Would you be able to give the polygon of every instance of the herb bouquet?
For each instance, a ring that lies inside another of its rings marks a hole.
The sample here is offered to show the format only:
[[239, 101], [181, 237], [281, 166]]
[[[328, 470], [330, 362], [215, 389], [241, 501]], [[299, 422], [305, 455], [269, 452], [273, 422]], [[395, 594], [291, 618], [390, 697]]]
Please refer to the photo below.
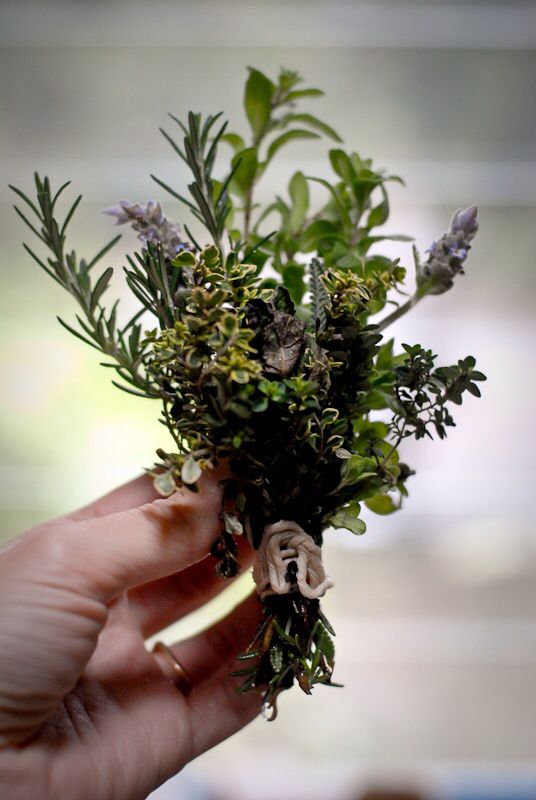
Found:
[[[324, 571], [321, 548], [325, 529], [339, 526], [360, 535], [366, 528], [360, 516], [361, 504], [382, 515], [400, 508], [412, 470], [399, 460], [399, 447], [406, 437], [444, 436], [453, 423], [449, 404], [460, 404], [465, 391], [479, 397], [478, 382], [484, 380], [470, 355], [452, 366], [436, 367], [433, 353], [417, 344], [395, 349], [393, 339], [384, 340], [384, 329], [426, 296], [447, 292], [462, 269], [478, 226], [475, 206], [456, 212], [448, 230], [430, 248], [422, 261], [414, 247], [416, 291], [400, 303], [406, 268], [378, 251], [382, 241], [411, 239], [377, 232], [389, 217], [388, 182], [401, 180], [374, 168], [371, 161], [337, 147], [329, 152], [333, 181], [293, 173], [286, 192], [264, 207], [255, 202], [255, 188], [281, 149], [293, 140], [325, 137], [341, 142], [332, 127], [295, 106], [323, 94], [318, 89], [303, 88], [298, 73], [282, 70], [275, 83], [258, 70], [250, 69], [245, 88], [245, 111], [251, 130], [247, 142], [216, 116], [190, 113], [184, 122], [170, 114], [178, 138], [162, 129], [162, 134], [193, 175], [186, 196], [155, 177], [156, 184], [180, 201], [205, 231], [196, 235], [166, 218], [159, 203], [133, 204], [124, 200], [105, 212], [139, 232], [140, 251], [126, 256], [125, 279], [140, 305], [130, 321], [118, 324], [117, 304], [102, 304], [113, 270], [109, 266], [95, 279], [96, 265], [107, 257], [118, 236], [89, 261], [67, 248], [66, 231], [81, 198], [77, 198], [62, 221], [56, 215], [57, 202], [68, 183], [53, 194], [49, 180], [35, 176], [36, 201], [14, 187], [25, 206], [15, 209], [48, 251], [42, 258], [26, 245], [26, 250], [53, 279], [74, 296], [81, 309], [76, 328], [60, 320], [69, 331], [106, 356], [104, 366], [115, 369], [118, 387], [141, 397], [157, 399], [174, 444], [172, 451], [157, 450], [159, 462], [150, 471], [159, 494], [168, 495], [184, 484], [194, 490], [202, 473], [223, 461], [228, 477], [223, 481], [222, 534], [211, 549], [223, 579], [238, 573], [236, 537], [244, 535], [257, 552], [253, 575], [265, 612], [255, 640], [244, 655], [241, 689], [262, 691], [267, 717], [274, 716], [277, 695], [296, 681], [307, 694], [315, 684], [333, 685], [334, 650], [331, 626], [321, 611], [319, 598], [334, 584]], [[312, 182], [321, 185], [327, 201], [318, 211], [310, 210], [309, 188]], [[213, 177], [216, 156], [225, 144], [231, 162], [222, 179]], [[388, 303], [395, 309], [381, 315]]]

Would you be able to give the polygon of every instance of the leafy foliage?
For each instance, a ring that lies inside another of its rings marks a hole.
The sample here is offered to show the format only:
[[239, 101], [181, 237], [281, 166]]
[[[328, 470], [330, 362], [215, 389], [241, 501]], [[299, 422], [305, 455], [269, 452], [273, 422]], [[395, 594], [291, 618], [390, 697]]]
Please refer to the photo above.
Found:
[[[140, 252], [126, 256], [125, 280], [140, 306], [134, 317], [120, 327], [117, 321], [118, 304], [102, 304], [114, 270], [108, 266], [94, 280], [93, 272], [119, 238], [112, 240], [91, 260], [80, 259], [66, 244], [66, 229], [79, 203], [78, 196], [62, 220], [57, 217], [56, 204], [67, 183], [53, 194], [48, 178], [35, 177], [36, 201], [14, 188], [25, 207], [16, 211], [47, 250], [43, 258], [25, 245], [32, 258], [79, 303], [78, 330], [60, 319], [65, 328], [107, 356], [105, 364], [116, 371], [122, 389], [161, 401], [162, 419], [176, 443], [172, 452], [157, 450], [159, 460], [151, 471], [158, 491], [166, 496], [183, 484], [194, 490], [201, 474], [220, 461], [228, 465], [228, 478], [223, 482], [222, 533], [212, 548], [220, 575], [231, 578], [238, 570], [236, 536], [245, 535], [258, 548], [265, 526], [280, 520], [293, 520], [321, 544], [326, 527], [342, 527], [362, 535], [361, 504], [381, 515], [400, 509], [412, 469], [399, 460], [399, 446], [407, 437], [443, 436], [452, 425], [451, 404], [459, 405], [467, 392], [479, 397], [478, 383], [485, 379], [470, 355], [451, 366], [435, 367], [435, 355], [419, 345], [406, 345], [397, 353], [393, 339], [383, 341], [383, 330], [427, 295], [447, 291], [461, 271], [477, 227], [475, 207], [457, 212], [447, 232], [435, 242], [424, 265], [415, 250], [417, 291], [378, 323], [371, 321], [400, 290], [407, 272], [399, 262], [377, 252], [385, 240], [410, 241], [409, 237], [382, 232], [389, 217], [388, 183], [401, 180], [374, 167], [371, 161], [339, 147], [328, 152], [334, 176], [332, 182], [296, 171], [290, 178], [287, 194], [260, 208], [254, 201], [254, 189], [280, 149], [298, 139], [326, 137], [341, 142], [329, 124], [294, 106], [323, 94], [316, 88], [302, 88], [299, 74], [284, 69], [275, 81], [250, 68], [243, 97], [250, 138], [228, 130], [219, 113], [205, 118], [191, 112], [186, 123], [171, 114], [183, 137], [180, 143], [162, 129], [165, 138], [193, 175], [188, 198], [157, 178], [156, 183], [181, 202], [205, 229], [208, 240], [199, 244], [185, 225], [190, 242], [183, 241], [177, 224], [167, 221], [159, 204], [138, 205], [123, 201], [109, 211], [120, 224], [131, 223], [143, 243]], [[295, 681], [307, 693], [315, 683], [331, 685], [334, 653], [330, 627], [317, 602], [293, 593], [265, 598], [265, 620], [244, 660], [242, 690], [258, 687], [270, 703]], [[220, 181], [213, 176], [219, 146], [224, 143], [233, 150], [229, 167]], [[316, 182], [326, 194], [325, 204], [313, 211], [309, 189]]]
[[446, 437], [446, 427], [454, 426], [454, 421], [447, 408], [448, 401], [461, 406], [463, 393], [467, 391], [477, 397], [481, 394], [477, 383], [486, 379], [484, 375], [474, 369], [476, 362], [474, 358], [469, 356], [452, 366], [433, 369], [436, 356], [429, 350], [425, 350], [419, 345], [411, 346], [403, 343], [402, 347], [407, 354], [402, 363], [394, 369], [394, 395], [391, 400], [390, 406], [394, 413], [391, 427], [399, 441], [408, 436], [415, 436], [416, 440], [426, 436], [433, 438], [429, 428], [433, 427], [441, 440]]

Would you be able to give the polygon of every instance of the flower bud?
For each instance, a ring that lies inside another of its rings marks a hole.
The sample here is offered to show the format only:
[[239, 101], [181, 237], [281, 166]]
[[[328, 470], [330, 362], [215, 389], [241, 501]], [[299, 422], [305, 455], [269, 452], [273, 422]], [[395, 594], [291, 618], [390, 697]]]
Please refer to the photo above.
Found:
[[452, 219], [450, 229], [452, 233], [461, 233], [472, 238], [476, 234], [478, 227], [477, 217], [478, 215], [478, 209], [475, 205], [462, 209], [458, 210], [454, 215]]
[[418, 289], [427, 294], [442, 294], [453, 286], [455, 275], [464, 273], [463, 265], [471, 247], [470, 243], [476, 234], [478, 227], [477, 216], [479, 211], [475, 205], [456, 211], [452, 219], [449, 231], [432, 244], [428, 251], [429, 255], [427, 261], [423, 264], [417, 263], [417, 283]]

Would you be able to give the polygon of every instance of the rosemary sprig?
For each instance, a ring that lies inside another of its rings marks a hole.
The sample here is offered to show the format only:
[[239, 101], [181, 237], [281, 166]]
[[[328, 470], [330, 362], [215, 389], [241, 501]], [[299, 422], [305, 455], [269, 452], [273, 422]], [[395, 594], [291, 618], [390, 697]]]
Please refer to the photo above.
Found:
[[23, 191], [14, 186], [10, 187], [25, 204], [31, 214], [30, 218], [16, 205], [15, 210], [29, 228], [48, 250], [48, 254], [41, 258], [25, 243], [24, 248], [43, 270], [75, 298], [81, 309], [81, 314], [76, 315], [79, 330], [58, 317], [60, 324], [75, 336], [93, 348], [113, 359], [115, 363], [106, 365], [114, 368], [121, 379], [129, 387], [119, 386], [147, 397], [157, 397], [144, 373], [144, 359], [147, 349], [141, 340], [141, 325], [136, 314], [123, 328], [118, 327], [117, 320], [118, 300], [108, 310], [102, 304], [103, 295], [108, 290], [113, 273], [113, 267], [108, 267], [93, 281], [92, 271], [105, 257], [120, 239], [120, 235], [113, 238], [91, 259], [78, 258], [74, 250], [68, 250], [66, 244], [67, 229], [82, 198], [81, 194], [73, 202], [63, 220], [58, 221], [55, 212], [57, 201], [71, 182], [65, 182], [53, 195], [49, 178], [41, 178], [36, 171], [34, 177], [36, 192], [36, 202], [32, 201]]
[[211, 235], [214, 243], [221, 252], [223, 248], [223, 237], [226, 219], [230, 209], [229, 194], [229, 186], [239, 166], [237, 162], [222, 183], [214, 181], [212, 174], [218, 146], [226, 130], [227, 122], [223, 123], [215, 135], [211, 137], [211, 132], [215, 124], [221, 117], [221, 113], [208, 116], [204, 122], [201, 115], [190, 112], [188, 116], [188, 126], [184, 125], [178, 118], [170, 114], [171, 119], [178, 125], [184, 134], [182, 150], [172, 137], [163, 128], [159, 130], [181, 159], [187, 164], [195, 180], [187, 186], [193, 199], [193, 203], [157, 177], [152, 175], [153, 180], [170, 194], [188, 207], [195, 218], [204, 225]]

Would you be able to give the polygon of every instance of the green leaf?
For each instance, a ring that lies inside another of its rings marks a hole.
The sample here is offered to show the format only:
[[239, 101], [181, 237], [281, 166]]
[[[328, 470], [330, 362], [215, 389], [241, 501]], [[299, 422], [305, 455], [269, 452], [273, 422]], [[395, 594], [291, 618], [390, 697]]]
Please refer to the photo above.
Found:
[[102, 274], [97, 281], [91, 295], [90, 307], [91, 311], [94, 311], [98, 304], [101, 297], [106, 290], [113, 274], [113, 268], [109, 266]]
[[467, 389], [470, 393], [476, 397], [481, 397], [481, 392], [477, 385], [474, 383], [469, 382], [467, 386]]
[[286, 93], [303, 81], [298, 72], [282, 68], [280, 71], [278, 78], [278, 84], [282, 93]]
[[185, 155], [180, 148], [169, 134], [160, 126], [159, 131], [169, 144], [177, 155], [186, 163], [189, 163]]
[[328, 663], [332, 663], [334, 659], [335, 655], [335, 646], [333, 641], [331, 637], [327, 631], [322, 626], [320, 633], [317, 646], [325, 657]]
[[346, 529], [357, 535], [362, 535], [366, 530], [366, 525], [364, 521], [359, 518], [351, 507], [345, 507], [336, 512], [336, 513], [329, 521], [329, 523], [332, 527]]
[[244, 653], [239, 654], [236, 656], [237, 660], [244, 661], [252, 659], [258, 658], [260, 654], [258, 650], [253, 650], [255, 651], [248, 651]]
[[350, 458], [344, 461], [343, 466], [343, 477], [345, 485], [351, 485], [365, 478], [377, 474], [371, 469], [374, 465], [374, 461], [370, 458], [353, 453]]
[[391, 496], [387, 494], [379, 494], [365, 500], [365, 505], [373, 512], [380, 515], [388, 515], [398, 510], [398, 506], [394, 502]]
[[189, 455], [182, 466], [181, 473], [181, 480], [187, 485], [196, 483], [198, 481], [202, 474], [201, 468], [193, 456]]
[[115, 237], [104, 246], [87, 264], [86, 270], [88, 271], [110, 251], [121, 238], [120, 234]]
[[250, 379], [250, 373], [246, 370], [242, 370], [239, 369], [235, 370], [230, 370], [229, 377], [237, 383], [242, 384], [247, 384]]
[[256, 147], [250, 147], [236, 153], [232, 160], [232, 166], [235, 170], [232, 182], [232, 186], [243, 198], [247, 195], [252, 186], [257, 174], [258, 164]]
[[295, 307], [290, 295], [290, 293], [287, 288], [279, 284], [275, 289], [270, 299], [274, 306], [277, 310], [290, 315], [293, 316], [295, 312]]
[[259, 287], [259, 288], [264, 290], [267, 289], [273, 289], [277, 287], [279, 285], [277, 280], [274, 278], [268, 277], [270, 278], [265, 278], [260, 282]]
[[267, 126], [270, 119], [272, 99], [275, 91], [275, 86], [265, 75], [258, 70], [250, 68], [250, 73], [246, 83], [245, 90], [244, 103], [246, 114], [255, 138], [258, 139], [262, 134]]
[[176, 267], [191, 267], [195, 266], [197, 262], [195, 254], [188, 250], [183, 250], [171, 261], [172, 265]]
[[259, 400], [253, 402], [251, 407], [254, 413], [261, 413], [267, 410], [269, 403], [268, 398], [264, 397]]
[[327, 407], [322, 409], [322, 420], [323, 424], [328, 425], [334, 424], [340, 417], [340, 413], [338, 408]]
[[323, 265], [319, 259], [313, 258], [309, 266], [310, 278], [309, 286], [311, 295], [311, 308], [315, 330], [320, 332], [325, 329], [327, 320], [326, 311], [330, 301], [329, 295], [321, 279], [321, 276], [324, 270]]
[[302, 172], [298, 171], [292, 177], [289, 184], [289, 193], [292, 203], [288, 222], [291, 234], [296, 234], [300, 229], [305, 219], [309, 205], [309, 193], [308, 184], [306, 179]]
[[151, 178], [160, 186], [171, 195], [184, 204], [190, 208], [194, 213], [197, 210], [195, 206], [186, 198], [179, 194], [173, 189], [163, 181], [156, 176], [151, 173]]
[[351, 225], [351, 219], [347, 209], [345, 206], [337, 187], [334, 186], [326, 180], [312, 176], [307, 176], [307, 179], [318, 183], [326, 188], [330, 193], [333, 199], [341, 221], [345, 225]]
[[319, 135], [305, 129], [292, 129], [282, 134], [272, 141], [268, 149], [265, 165], [266, 166], [280, 149], [289, 142], [296, 139], [316, 139], [320, 138]]
[[230, 673], [229, 672], [230, 677], [240, 677], [248, 675], [253, 675], [257, 670], [256, 665], [251, 667], [247, 667], [242, 669], [236, 670]]
[[288, 93], [286, 97], [286, 100], [291, 102], [296, 100], [308, 98], [315, 98], [319, 97], [324, 96], [325, 93], [321, 90], [314, 88], [309, 88], [305, 89], [295, 90]]
[[302, 233], [300, 239], [300, 249], [305, 253], [317, 250], [320, 242], [326, 239], [342, 239], [333, 223], [327, 220], [317, 220], [307, 227]]
[[357, 176], [349, 156], [342, 149], [332, 149], [329, 153], [330, 162], [334, 170], [345, 182], [350, 183], [356, 180]]
[[101, 349], [98, 345], [86, 338], [81, 334], [69, 325], [62, 319], [58, 315], [57, 319], [60, 324], [73, 335], [91, 347], [99, 350]]
[[304, 273], [305, 269], [303, 265], [295, 264], [290, 263], [284, 266], [282, 271], [283, 283], [286, 288], [287, 288], [294, 303], [298, 305], [300, 304], [306, 289], [304, 278]]
[[335, 450], [335, 454], [337, 458], [344, 460], [349, 459], [352, 455], [352, 453], [348, 450], [342, 447], [340, 447]]
[[481, 372], [473, 370], [470, 372], [470, 376], [471, 380], [475, 381], [485, 381], [487, 380], [486, 375]]
[[297, 114], [290, 114], [285, 117], [285, 122], [298, 122], [303, 123], [319, 131], [327, 136], [337, 142], [341, 142], [342, 140], [334, 129], [326, 123], [320, 120], [311, 114], [303, 113]]
[[361, 270], [362, 266], [362, 259], [356, 256], [350, 254], [346, 254], [340, 258], [335, 262], [335, 266], [342, 269], [357, 270]]
[[389, 240], [389, 241], [408, 242], [414, 241], [413, 237], [401, 234], [394, 234], [390, 235], [372, 236], [363, 237], [360, 241], [360, 245], [361, 249], [366, 250], [373, 244], [377, 243], [377, 242]]
[[283, 628], [274, 617], [273, 622], [274, 628], [277, 633], [284, 641], [293, 646], [295, 646], [296, 642], [294, 638], [287, 634]]
[[68, 212], [63, 222], [62, 227], [59, 234], [63, 236], [69, 223], [71, 220], [82, 199], [82, 195], [79, 195], [75, 200]]
[[366, 398], [366, 403], [368, 407], [372, 410], [379, 410], [384, 409], [389, 407], [390, 396], [389, 394], [378, 389], [373, 389], [367, 393]]
[[220, 137], [220, 141], [225, 142], [231, 146], [235, 152], [245, 149], [245, 143], [243, 137], [235, 133], [225, 133]]
[[384, 187], [380, 186], [383, 198], [381, 203], [372, 209], [369, 214], [367, 222], [367, 227], [370, 228], [384, 224], [387, 220], [389, 216], [389, 203], [387, 193]]
[[129, 343], [129, 349], [133, 359], [137, 356], [138, 350], [139, 342], [141, 334], [141, 325], [133, 325], [128, 341]]

